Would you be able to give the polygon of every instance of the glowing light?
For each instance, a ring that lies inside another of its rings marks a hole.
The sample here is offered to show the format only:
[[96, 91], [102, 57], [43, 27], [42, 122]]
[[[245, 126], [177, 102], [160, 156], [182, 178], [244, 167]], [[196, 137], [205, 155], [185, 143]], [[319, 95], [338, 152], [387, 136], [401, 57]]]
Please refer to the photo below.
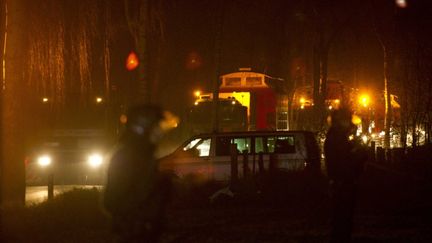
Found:
[[100, 97], [96, 97], [96, 102], [98, 103], [100, 103], [104, 100]]
[[337, 100], [334, 100], [335, 104], [340, 104], [340, 100], [339, 99], [335, 99]]
[[407, 1], [405, 0], [395, 0], [396, 5], [400, 8], [406, 8], [407, 6]]
[[302, 106], [299, 108], [304, 109], [304, 105], [300, 105]]
[[197, 100], [194, 104], [194, 105], [198, 105], [199, 103]]
[[334, 107], [330, 105], [328, 108], [330, 110], [334, 109], [332, 108]]
[[357, 125], [361, 124], [361, 118], [359, 116], [355, 115], [353, 115], [351, 121], [353, 124]]
[[234, 100], [230, 103], [233, 105], [237, 104], [236, 103], [236, 101]]
[[194, 51], [191, 51], [187, 56], [185, 65], [186, 69], [193, 70], [197, 69], [198, 68], [202, 65], [202, 59], [199, 53]]
[[368, 107], [370, 102], [370, 98], [368, 94], [363, 94], [359, 96], [359, 103], [364, 107]]
[[351, 141], [354, 139], [354, 135], [351, 135], [347, 138]]
[[37, 161], [40, 166], [42, 167], [46, 167], [50, 165], [51, 163], [51, 157], [47, 155], [43, 155], [39, 157]]
[[361, 138], [363, 142], [363, 143], [367, 143], [368, 141], [368, 137], [365, 135], [364, 134]]
[[88, 163], [91, 167], [95, 168], [99, 167], [102, 163], [103, 161], [103, 157], [99, 154], [96, 153], [91, 155], [88, 158]]
[[125, 114], [121, 114], [123, 115], [120, 115], [120, 120], [121, 124], [126, 124], [127, 122], [127, 116]]
[[226, 98], [230, 97], [236, 100], [236, 102], [241, 104], [242, 105], [247, 107], [248, 113], [249, 115], [250, 109], [250, 93], [248, 92], [235, 92], [231, 93], [220, 93], [219, 97], [222, 98]]
[[197, 98], [198, 97], [201, 95], [201, 91], [198, 90], [194, 92], [194, 94]]
[[132, 51], [133, 52], [130, 52], [127, 58], [126, 63], [126, 69], [130, 71], [131, 71], [137, 68], [139, 64], [139, 60], [136, 54]]
[[46, 103], [50, 100], [46, 97], [43, 97], [42, 100], [43, 103]]
[[300, 103], [303, 104], [306, 102], [305, 98], [301, 97], [303, 98], [300, 98]]
[[172, 129], [178, 126], [179, 121], [179, 117], [168, 111], [164, 111], [164, 118], [159, 124], [160, 128], [164, 131], [167, 131]]

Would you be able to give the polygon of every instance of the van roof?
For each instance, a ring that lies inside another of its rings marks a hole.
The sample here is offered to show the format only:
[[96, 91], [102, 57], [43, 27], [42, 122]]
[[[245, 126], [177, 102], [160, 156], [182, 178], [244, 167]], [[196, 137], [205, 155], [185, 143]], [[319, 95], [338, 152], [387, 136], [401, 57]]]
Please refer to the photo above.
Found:
[[208, 136], [219, 135], [226, 136], [230, 136], [247, 135], [245, 136], [252, 135], [264, 135], [283, 134], [296, 134], [300, 133], [305, 134], [309, 134], [314, 135], [315, 133], [311, 131], [299, 130], [291, 130], [289, 131], [247, 131], [227, 132], [223, 132], [203, 133], [192, 136], [195, 137]]

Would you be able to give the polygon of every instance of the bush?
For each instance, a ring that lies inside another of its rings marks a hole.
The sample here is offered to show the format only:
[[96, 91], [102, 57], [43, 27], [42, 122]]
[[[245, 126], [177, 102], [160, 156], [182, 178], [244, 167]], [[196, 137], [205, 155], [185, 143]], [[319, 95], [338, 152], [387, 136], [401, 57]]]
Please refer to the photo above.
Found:
[[4, 237], [6, 242], [110, 242], [111, 236], [109, 230], [109, 219], [100, 206], [100, 192], [96, 189], [89, 190], [81, 189], [75, 189], [58, 196], [50, 201], [28, 207], [21, 207], [9, 208], [4, 210]]

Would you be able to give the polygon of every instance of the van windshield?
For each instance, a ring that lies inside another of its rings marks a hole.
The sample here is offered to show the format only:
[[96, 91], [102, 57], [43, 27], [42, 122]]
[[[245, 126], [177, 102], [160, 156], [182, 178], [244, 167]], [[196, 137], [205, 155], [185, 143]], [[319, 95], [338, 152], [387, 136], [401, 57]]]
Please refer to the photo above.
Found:
[[210, 152], [210, 145], [211, 139], [209, 138], [197, 138], [192, 140], [183, 147], [183, 151], [190, 152], [192, 152], [192, 154], [198, 157], [209, 156]]

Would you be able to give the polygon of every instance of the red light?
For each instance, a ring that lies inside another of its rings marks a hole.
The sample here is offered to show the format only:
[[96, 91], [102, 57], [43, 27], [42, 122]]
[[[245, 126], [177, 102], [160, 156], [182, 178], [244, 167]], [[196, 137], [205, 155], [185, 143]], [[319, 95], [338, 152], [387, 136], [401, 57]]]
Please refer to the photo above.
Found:
[[201, 55], [200, 57], [199, 53], [193, 51], [188, 54], [185, 65], [187, 69], [192, 70], [199, 68], [202, 64]]
[[130, 71], [134, 70], [139, 64], [139, 61], [137, 56], [135, 52], [131, 51], [133, 52], [130, 52], [127, 58], [126, 63], [126, 69]]

